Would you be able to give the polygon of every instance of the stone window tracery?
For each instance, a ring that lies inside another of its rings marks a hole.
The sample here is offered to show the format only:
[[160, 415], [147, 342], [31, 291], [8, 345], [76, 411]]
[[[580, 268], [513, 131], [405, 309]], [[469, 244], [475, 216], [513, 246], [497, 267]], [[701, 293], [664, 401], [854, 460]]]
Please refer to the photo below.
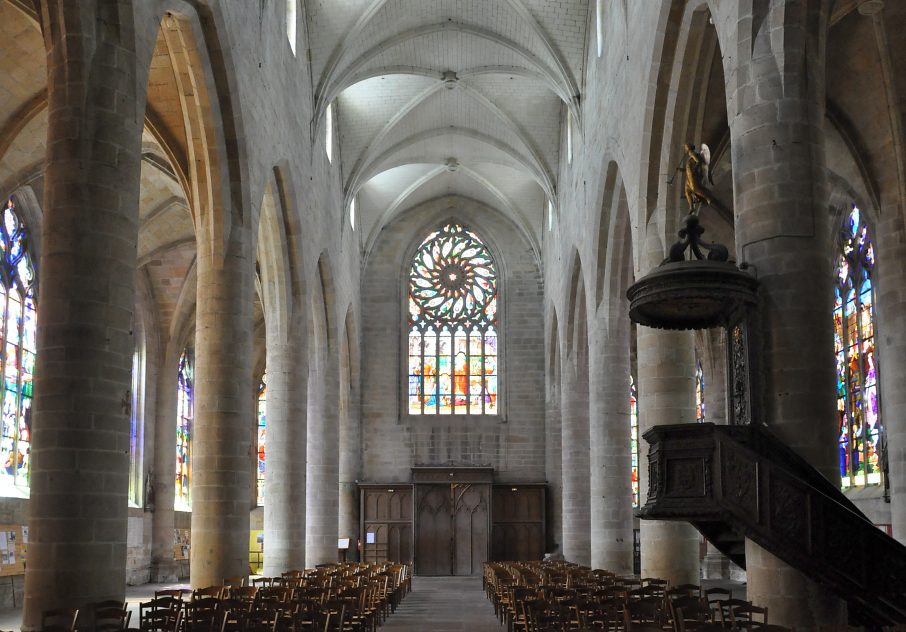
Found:
[[36, 274], [28, 248], [28, 234], [16, 211], [15, 198], [8, 198], [0, 225], [0, 309], [0, 354], [2, 358], [4, 388], [3, 393], [2, 427], [0, 431], [0, 461], [4, 465], [0, 474], [0, 495], [28, 498], [29, 493], [31, 416], [33, 392], [33, 377], [36, 354]]
[[179, 511], [191, 511], [191, 484], [192, 470], [191, 466], [194, 412], [194, 363], [193, 355], [190, 349], [186, 349], [180, 357], [178, 372], [176, 458], [175, 497], [174, 508]]
[[880, 417], [878, 385], [878, 370], [875, 349], [875, 320], [872, 275], [875, 262], [875, 254], [869, 232], [859, 209], [854, 206], [841, 227], [838, 244], [839, 254], [835, 271], [834, 331], [837, 384], [838, 442], [842, 487], [873, 485], [882, 483], [879, 451], [883, 429]]
[[449, 223], [427, 236], [418, 248], [412, 260], [408, 282], [408, 376], [407, 409], [411, 415], [498, 415], [498, 334], [497, 311], [498, 279], [496, 266], [488, 248], [475, 233], [458, 223]]

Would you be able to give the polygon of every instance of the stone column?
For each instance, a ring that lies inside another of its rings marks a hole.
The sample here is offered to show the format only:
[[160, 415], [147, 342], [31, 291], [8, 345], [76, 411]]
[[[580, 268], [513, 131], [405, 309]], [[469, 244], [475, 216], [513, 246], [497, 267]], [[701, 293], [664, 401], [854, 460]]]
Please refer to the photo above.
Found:
[[[737, 32], [753, 35], [738, 50], [749, 53], [733, 60], [738, 65], [728, 72], [729, 105], [735, 202], [737, 259], [750, 264], [761, 282], [761, 347], [763, 419], [773, 432], [830, 480], [838, 483], [832, 308], [833, 299], [829, 215], [827, 208], [824, 133], [824, 40], [828, 26], [825, 3], [811, 1], [788, 7], [786, 3], [771, 3], [760, 29], [752, 33], [752, 15], [738, 15]], [[750, 541], [746, 542], [749, 600], [769, 608], [772, 622], [802, 630], [846, 623], [842, 603], [818, 585]]]
[[156, 413], [157, 426], [155, 430], [153, 486], [154, 494], [154, 508], [152, 534], [152, 582], [174, 582], [178, 580], [178, 571], [174, 559], [175, 498], [177, 393], [178, 385], [178, 360], [181, 349], [162, 354], [161, 363], [157, 372], [157, 390]]
[[876, 340], [883, 343], [877, 344], [882, 400], [881, 416], [887, 435], [891, 515], [894, 537], [902, 543], [906, 543], [906, 389], [902, 388], [906, 380], [906, 268], [901, 263], [906, 260], [906, 232], [901, 207], [884, 208], [884, 214], [873, 233], [878, 259], [875, 288], [877, 325]]
[[[553, 356], [548, 359], [547, 391], [545, 417], [545, 472], [547, 483], [546, 499], [549, 531], [547, 535], [546, 552], [562, 551], [562, 456], [561, 433], [560, 361], [557, 344], [552, 342]], [[557, 336], [556, 329], [552, 335]]]
[[131, 332], [134, 297], [143, 103], [137, 98], [138, 79], [131, 2], [110, 3], [45, 0], [40, 3], [47, 54], [48, 86], [48, 127], [41, 257], [38, 268], [41, 284], [32, 424], [30, 499], [28, 505], [29, 551], [25, 582], [23, 629], [38, 629], [44, 609], [80, 606], [86, 602], [124, 598], [125, 581], [130, 430], [129, 408], [134, 340]]
[[564, 362], [561, 374], [564, 378], [561, 389], [562, 415], [562, 553], [567, 560], [584, 565], [591, 565], [590, 506], [589, 436], [588, 371], [587, 349], [583, 348], [587, 343], [583, 340], [579, 345], [579, 350]]
[[344, 351], [340, 368], [339, 425], [339, 514], [338, 537], [350, 538], [350, 548], [347, 554], [347, 561], [358, 561], [358, 551], [356, 544], [359, 537], [359, 502], [357, 481], [360, 477], [362, 436], [355, 387], [351, 382], [352, 378], [348, 351], [344, 337], [343, 343]]
[[220, 584], [224, 578], [248, 575], [248, 544], [253, 484], [248, 455], [255, 450], [249, 428], [254, 388], [250, 367], [252, 355], [253, 258], [249, 228], [234, 221], [225, 243], [217, 243], [217, 232], [205, 226], [215, 218], [202, 216], [197, 260], [198, 290], [195, 349], [196, 373], [191, 497], [192, 503], [190, 573], [193, 588]]
[[305, 565], [306, 452], [306, 402], [307, 360], [296, 332], [303, 328], [299, 327], [289, 331], [290, 341], [268, 340], [267, 347], [267, 445], [264, 489], [264, 575], [276, 576], [283, 572], [303, 569]]
[[308, 387], [308, 409], [306, 527], [306, 566], [310, 568], [318, 564], [337, 561], [339, 486], [338, 421], [338, 361], [326, 348], [320, 353], [309, 374]]
[[604, 568], [620, 574], [633, 574], [633, 546], [629, 398], [630, 355], [628, 305], [624, 297], [610, 297], [615, 304], [610, 313], [608, 331], [599, 333], [597, 340], [593, 340], [591, 364], [590, 413], [591, 563], [594, 568]]
[[[639, 465], [640, 503], [644, 507], [648, 490], [648, 444], [641, 436], [650, 428], [657, 425], [695, 422], [695, 395], [694, 388], [695, 368], [693, 334], [687, 331], [664, 331], [638, 326], [637, 342], [639, 385]], [[700, 584], [699, 543], [699, 532], [687, 522], [641, 520], [640, 525], [641, 551], [641, 576], [667, 579], [674, 585], [687, 583]]]

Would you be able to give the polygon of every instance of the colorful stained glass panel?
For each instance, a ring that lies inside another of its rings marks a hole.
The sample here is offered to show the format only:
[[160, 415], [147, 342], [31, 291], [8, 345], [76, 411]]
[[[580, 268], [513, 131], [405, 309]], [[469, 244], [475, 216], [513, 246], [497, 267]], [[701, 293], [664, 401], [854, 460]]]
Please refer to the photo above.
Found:
[[194, 417], [194, 370], [191, 351], [185, 350], [181, 356], [178, 370], [177, 415], [176, 469], [174, 506], [176, 510], [185, 511], [191, 511], [191, 460], [192, 428]]
[[257, 402], [257, 465], [256, 472], [257, 494], [257, 505], [264, 506], [264, 492], [266, 441], [266, 375], [260, 383]]
[[853, 207], [840, 232], [840, 254], [837, 264], [834, 311], [833, 315], [837, 381], [837, 401], [841, 484], [843, 488], [882, 483], [879, 451], [883, 431], [878, 402], [878, 370], [874, 344], [874, 319], [872, 274], [874, 262], [874, 252], [868, 229], [858, 208]]
[[451, 223], [427, 236], [415, 253], [410, 271], [409, 287], [408, 384], [408, 414], [451, 415], [497, 414], [497, 368], [496, 305], [497, 277], [495, 265], [488, 249], [475, 233], [458, 224]]

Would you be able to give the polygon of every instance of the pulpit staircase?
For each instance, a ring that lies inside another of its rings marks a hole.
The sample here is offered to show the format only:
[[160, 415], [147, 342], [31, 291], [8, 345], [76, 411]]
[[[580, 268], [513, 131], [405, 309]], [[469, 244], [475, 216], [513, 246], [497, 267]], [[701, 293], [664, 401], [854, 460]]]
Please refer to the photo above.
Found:
[[875, 628], [906, 623], [906, 548], [871, 523], [839, 489], [763, 427], [755, 425], [723, 426], [706, 423], [656, 426], [643, 435], [649, 443], [649, 491], [646, 505], [639, 511], [640, 518], [689, 521], [713, 544], [739, 566], [745, 567], [744, 538], [748, 538], [815, 581], [827, 586], [848, 604], [850, 624]]

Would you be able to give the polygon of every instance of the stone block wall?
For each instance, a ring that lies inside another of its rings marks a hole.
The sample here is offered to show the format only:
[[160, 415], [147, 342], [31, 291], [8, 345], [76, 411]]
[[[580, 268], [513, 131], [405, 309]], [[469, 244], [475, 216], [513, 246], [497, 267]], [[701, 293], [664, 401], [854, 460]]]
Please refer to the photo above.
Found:
[[[371, 482], [408, 482], [411, 466], [451, 464], [494, 467], [497, 480], [512, 482], [545, 481], [544, 388], [544, 341], [540, 269], [534, 253], [525, 237], [499, 213], [476, 202], [457, 197], [442, 197], [406, 212], [384, 229], [367, 261], [364, 269], [362, 303], [363, 311], [362, 414], [364, 478]], [[499, 307], [500, 337], [501, 415], [491, 417], [443, 416], [409, 416], [403, 400], [406, 367], [403, 352], [407, 330], [403, 313], [411, 254], [431, 230], [450, 218], [463, 222], [487, 242], [496, 258], [500, 280]]]

